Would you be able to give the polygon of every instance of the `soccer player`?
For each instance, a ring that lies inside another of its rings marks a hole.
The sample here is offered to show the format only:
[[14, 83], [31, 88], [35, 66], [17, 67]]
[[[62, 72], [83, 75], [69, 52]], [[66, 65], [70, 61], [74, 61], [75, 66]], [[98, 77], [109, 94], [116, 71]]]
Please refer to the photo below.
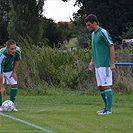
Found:
[[104, 106], [106, 106], [101, 110], [96, 112], [99, 114], [102, 115], [112, 114], [112, 109], [111, 111], [112, 105], [112, 88], [111, 90], [112, 82], [112, 72], [115, 68], [114, 59], [115, 61], [115, 52], [113, 42], [111, 38], [109, 33], [106, 30], [99, 26], [97, 17], [93, 14], [89, 14], [84, 20], [89, 31], [92, 32], [92, 58], [89, 64], [88, 70], [93, 70], [95, 67], [95, 73], [96, 77], [97, 85], [101, 93], [102, 98], [104, 102]]
[[[0, 111], [3, 111], [2, 106], [2, 96], [7, 93], [6, 92], [4, 85], [5, 82], [10, 85], [10, 100], [14, 103], [16, 98], [18, 89], [17, 86], [17, 79], [16, 70], [18, 66], [18, 62], [20, 61], [21, 57], [21, 52], [19, 47], [17, 45], [16, 47], [16, 42], [13, 40], [8, 40], [6, 43], [6, 47], [0, 49], [0, 93], [1, 91], [0, 96]], [[14, 111], [18, 111], [15, 107]]]

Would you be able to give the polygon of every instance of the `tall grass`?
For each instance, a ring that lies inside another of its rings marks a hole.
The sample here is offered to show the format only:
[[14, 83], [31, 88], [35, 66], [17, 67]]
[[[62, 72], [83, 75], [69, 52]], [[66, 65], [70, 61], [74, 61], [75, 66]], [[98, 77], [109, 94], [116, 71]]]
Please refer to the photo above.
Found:
[[[128, 91], [130, 91], [128, 92], [133, 91], [133, 66], [118, 66], [116, 69], [115, 73], [114, 74], [114, 87], [116, 91], [126, 92]], [[133, 62], [133, 47], [128, 47], [124, 49], [120, 49], [116, 51], [116, 61], [119, 62]]]
[[[40, 48], [35, 46], [32, 41], [20, 39], [19, 43], [17, 44], [21, 47], [22, 53], [22, 59], [20, 63], [18, 71], [19, 83], [19, 87], [24, 90], [28, 95], [29, 91], [30, 93], [41, 94], [46, 94], [48, 89], [46, 88], [62, 88], [65, 90], [69, 90], [69, 89], [78, 91], [82, 93], [85, 92], [85, 93], [89, 92], [90, 93], [91, 88], [95, 88], [96, 87], [96, 83], [95, 79], [94, 72], [88, 71], [88, 65], [91, 58], [91, 50], [86, 49], [82, 49], [70, 51], [66, 51], [60, 50], [55, 48], [53, 49], [49, 47], [44, 47]], [[132, 67], [117, 67], [116, 71], [114, 73], [114, 84], [113, 89], [117, 91], [124, 92], [129, 92], [133, 90], [133, 71]], [[116, 60], [120, 62], [123, 61], [131, 61], [132, 53], [131, 49], [125, 49], [124, 51], [118, 50], [116, 52]]]

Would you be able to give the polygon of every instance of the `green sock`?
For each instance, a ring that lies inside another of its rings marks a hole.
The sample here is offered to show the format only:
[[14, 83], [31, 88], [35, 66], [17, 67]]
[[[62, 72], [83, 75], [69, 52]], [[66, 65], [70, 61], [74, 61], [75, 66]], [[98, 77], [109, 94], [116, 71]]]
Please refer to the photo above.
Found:
[[14, 104], [17, 94], [18, 88], [16, 87], [13, 88], [12, 86], [10, 89], [10, 99]]
[[105, 95], [105, 91], [103, 90], [101, 90], [101, 96], [104, 102], [104, 105], [106, 109], [106, 102]]
[[105, 98], [106, 102], [105, 106], [106, 110], [111, 111], [112, 105], [112, 97], [113, 99], [112, 89], [110, 88], [105, 88], [107, 89], [103, 91], [105, 91]]
[[2, 96], [0, 92], [0, 106], [2, 106]]

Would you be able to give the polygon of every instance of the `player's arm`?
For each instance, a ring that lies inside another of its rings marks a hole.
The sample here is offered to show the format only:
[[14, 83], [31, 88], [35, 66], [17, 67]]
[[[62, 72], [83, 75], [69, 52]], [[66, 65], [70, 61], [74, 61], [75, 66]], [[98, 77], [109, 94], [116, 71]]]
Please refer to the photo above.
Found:
[[115, 68], [115, 63], [114, 65], [115, 57], [115, 51], [112, 39], [111, 39], [110, 35], [107, 31], [103, 30], [102, 33], [104, 34], [102, 34], [104, 39], [106, 43], [110, 48], [110, 66], [111, 70], [114, 70]]
[[92, 58], [89, 64], [89, 65], [88, 69], [92, 71], [94, 68], [94, 63], [93, 58]]
[[17, 55], [14, 61], [13, 71], [10, 77], [13, 77], [17, 82], [17, 77], [16, 72], [19, 62], [21, 59], [21, 51], [19, 47], [17, 47], [16, 50]]
[[14, 64], [13, 71], [10, 77], [13, 77], [17, 82], [17, 77], [16, 72], [18, 65], [18, 61], [15, 61]]
[[4, 63], [2, 58], [0, 58], [1, 62], [0, 67], [0, 92], [2, 96], [7, 93], [6, 92], [6, 91], [3, 84], [3, 73], [2, 75], [3, 71], [4, 68], [2, 67], [4, 66], [3, 63]]
[[4, 75], [0, 74], [0, 92], [2, 96], [7, 93], [6, 92], [6, 91], [3, 84], [3, 76]]
[[115, 60], [115, 52], [114, 45], [110, 45], [110, 66], [111, 70], [114, 70], [115, 68], [115, 62], [114, 64]]

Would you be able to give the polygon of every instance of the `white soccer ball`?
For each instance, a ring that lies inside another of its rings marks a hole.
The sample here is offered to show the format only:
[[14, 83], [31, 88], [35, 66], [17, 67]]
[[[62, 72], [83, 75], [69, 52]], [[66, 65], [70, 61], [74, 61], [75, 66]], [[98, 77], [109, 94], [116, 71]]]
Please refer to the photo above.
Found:
[[7, 100], [3, 102], [2, 105], [3, 111], [5, 111], [10, 112], [14, 110], [15, 106], [13, 102], [9, 100]]

